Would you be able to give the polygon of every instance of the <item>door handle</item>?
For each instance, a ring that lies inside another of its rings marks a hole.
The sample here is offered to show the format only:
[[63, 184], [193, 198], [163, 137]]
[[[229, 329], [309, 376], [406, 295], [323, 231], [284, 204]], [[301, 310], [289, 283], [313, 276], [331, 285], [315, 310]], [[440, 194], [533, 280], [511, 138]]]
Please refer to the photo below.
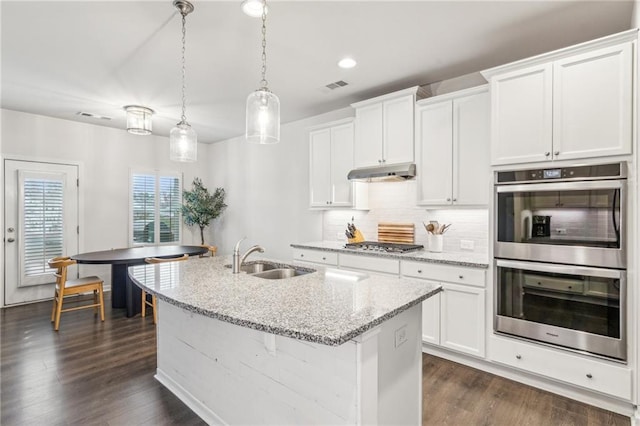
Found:
[[13, 238], [9, 238], [8, 237], [7, 242], [11, 242], [10, 243], [15, 241], [15, 239]]

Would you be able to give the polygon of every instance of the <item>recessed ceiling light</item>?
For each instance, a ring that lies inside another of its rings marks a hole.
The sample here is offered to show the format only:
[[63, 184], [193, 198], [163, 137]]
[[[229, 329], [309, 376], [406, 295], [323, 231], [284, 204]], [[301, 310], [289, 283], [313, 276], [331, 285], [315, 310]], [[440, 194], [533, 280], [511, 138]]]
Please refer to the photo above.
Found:
[[[251, 17], [262, 17], [263, 0], [244, 0], [241, 5], [242, 9], [244, 13]], [[265, 12], [268, 13], [268, 5], [265, 9]]]
[[348, 57], [341, 59], [338, 63], [339, 68], [348, 69], [355, 67], [357, 63], [353, 58]]

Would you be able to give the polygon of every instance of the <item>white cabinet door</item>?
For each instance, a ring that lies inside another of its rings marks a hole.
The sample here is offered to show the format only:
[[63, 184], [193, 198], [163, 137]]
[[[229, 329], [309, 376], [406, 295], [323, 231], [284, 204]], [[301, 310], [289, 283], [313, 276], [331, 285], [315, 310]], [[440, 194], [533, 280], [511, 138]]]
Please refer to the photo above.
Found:
[[331, 140], [330, 144], [331, 148], [331, 182], [330, 186], [331, 194], [331, 206], [337, 207], [342, 206], [348, 207], [353, 205], [353, 183], [347, 179], [348, 172], [353, 168], [354, 146], [354, 127], [353, 123], [347, 123], [342, 125], [336, 126], [331, 128]]
[[355, 168], [377, 166], [381, 164], [382, 158], [383, 130], [383, 112], [382, 103], [375, 103], [367, 106], [360, 107], [356, 109], [356, 127], [355, 150], [354, 164]]
[[327, 207], [331, 197], [330, 189], [331, 187], [331, 132], [329, 128], [310, 132], [310, 206], [315, 207]]
[[452, 137], [453, 117], [451, 100], [439, 103], [431, 104], [420, 107], [417, 114], [418, 148], [419, 157], [418, 190], [418, 204], [425, 205], [444, 205], [451, 204], [452, 190], [453, 157], [452, 152]]
[[385, 165], [414, 162], [414, 109], [415, 99], [413, 95], [406, 95], [399, 98], [386, 101], [383, 102], [383, 144], [382, 158]]
[[[429, 344], [440, 345], [440, 318], [441, 314], [440, 309], [441, 299], [440, 301], [441, 293], [438, 293], [422, 302], [422, 341]], [[438, 284], [437, 282], [433, 282], [434, 284]]]
[[605, 48], [555, 61], [553, 71], [553, 105], [554, 113], [553, 136], [553, 159], [572, 159], [613, 155], [630, 154], [632, 145], [633, 63], [632, 46], [630, 43]]
[[487, 205], [489, 201], [489, 196], [491, 184], [491, 178], [489, 152], [490, 148], [489, 133], [489, 95], [487, 91], [453, 100], [453, 185], [452, 200], [454, 205]]
[[523, 163], [550, 160], [552, 148], [552, 67], [550, 63], [535, 66], [494, 76], [491, 80], [491, 132], [492, 138], [491, 161], [493, 165]]
[[441, 294], [441, 332], [440, 345], [445, 347], [479, 357], [485, 357], [485, 290], [477, 288], [444, 283]]

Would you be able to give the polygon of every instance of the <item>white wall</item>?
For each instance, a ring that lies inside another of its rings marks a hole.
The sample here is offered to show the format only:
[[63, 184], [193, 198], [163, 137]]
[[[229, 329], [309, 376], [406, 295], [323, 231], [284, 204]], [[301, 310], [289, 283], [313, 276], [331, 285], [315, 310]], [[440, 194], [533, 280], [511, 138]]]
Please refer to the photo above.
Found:
[[352, 116], [354, 112], [350, 107], [281, 126], [281, 140], [279, 144], [265, 146], [248, 144], [242, 136], [209, 146], [209, 179], [207, 183], [210, 188], [224, 187], [227, 192], [227, 209], [223, 217], [212, 226], [213, 242], [219, 247], [219, 253], [230, 254], [237, 240], [245, 236], [247, 240], [241, 245], [241, 251], [253, 244], [260, 244], [266, 249], [264, 256], [286, 260], [291, 258], [290, 244], [295, 242], [316, 241], [322, 239], [322, 212], [309, 210], [309, 154], [308, 127]]
[[[208, 145], [199, 144], [199, 160], [195, 165], [178, 163], [169, 160], [168, 138], [154, 135], [146, 136], [132, 135], [123, 130], [2, 109], [1, 114], [1, 127], [2, 153], [5, 158], [20, 158], [36, 160], [61, 160], [81, 163], [81, 195], [84, 199], [81, 221], [80, 251], [93, 251], [128, 246], [129, 206], [129, 169], [145, 169], [183, 172], [183, 186], [189, 188], [194, 177], [199, 176], [206, 182], [208, 175], [206, 164]], [[82, 273], [98, 273], [110, 286], [110, 266], [83, 266]], [[183, 244], [200, 243], [198, 230], [183, 227]]]
[[[458, 208], [454, 209], [429, 209], [417, 206], [416, 181], [412, 180], [404, 182], [381, 182], [369, 183], [369, 210], [365, 211], [332, 209], [325, 212], [323, 223], [323, 241], [346, 241], [345, 231], [347, 222], [351, 222], [352, 217], [357, 228], [361, 230], [366, 240], [377, 241], [377, 227], [379, 222], [413, 223], [415, 227], [415, 243], [427, 246], [427, 233], [422, 223], [433, 220], [452, 225], [444, 235], [444, 244], [443, 248], [445, 252], [472, 252], [480, 254], [488, 254], [488, 209], [484, 208], [474, 209]], [[474, 246], [472, 250], [461, 249], [460, 244], [462, 240], [472, 241]]]

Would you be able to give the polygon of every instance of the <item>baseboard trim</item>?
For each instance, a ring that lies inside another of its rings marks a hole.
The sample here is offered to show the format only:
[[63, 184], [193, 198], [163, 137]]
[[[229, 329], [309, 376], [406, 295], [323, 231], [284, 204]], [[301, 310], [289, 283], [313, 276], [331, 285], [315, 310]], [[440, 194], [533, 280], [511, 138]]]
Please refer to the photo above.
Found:
[[499, 376], [530, 386], [578, 401], [587, 404], [623, 415], [628, 416], [633, 425], [636, 407], [630, 402], [624, 401], [568, 384], [562, 383], [496, 363], [489, 360], [476, 358], [423, 343], [423, 352]]
[[167, 375], [161, 369], [157, 368], [154, 378], [158, 381], [175, 395], [179, 399], [200, 417], [205, 422], [210, 425], [214, 425], [227, 426], [228, 424], [221, 419], [218, 415], [203, 404], [198, 400], [189, 392]]

